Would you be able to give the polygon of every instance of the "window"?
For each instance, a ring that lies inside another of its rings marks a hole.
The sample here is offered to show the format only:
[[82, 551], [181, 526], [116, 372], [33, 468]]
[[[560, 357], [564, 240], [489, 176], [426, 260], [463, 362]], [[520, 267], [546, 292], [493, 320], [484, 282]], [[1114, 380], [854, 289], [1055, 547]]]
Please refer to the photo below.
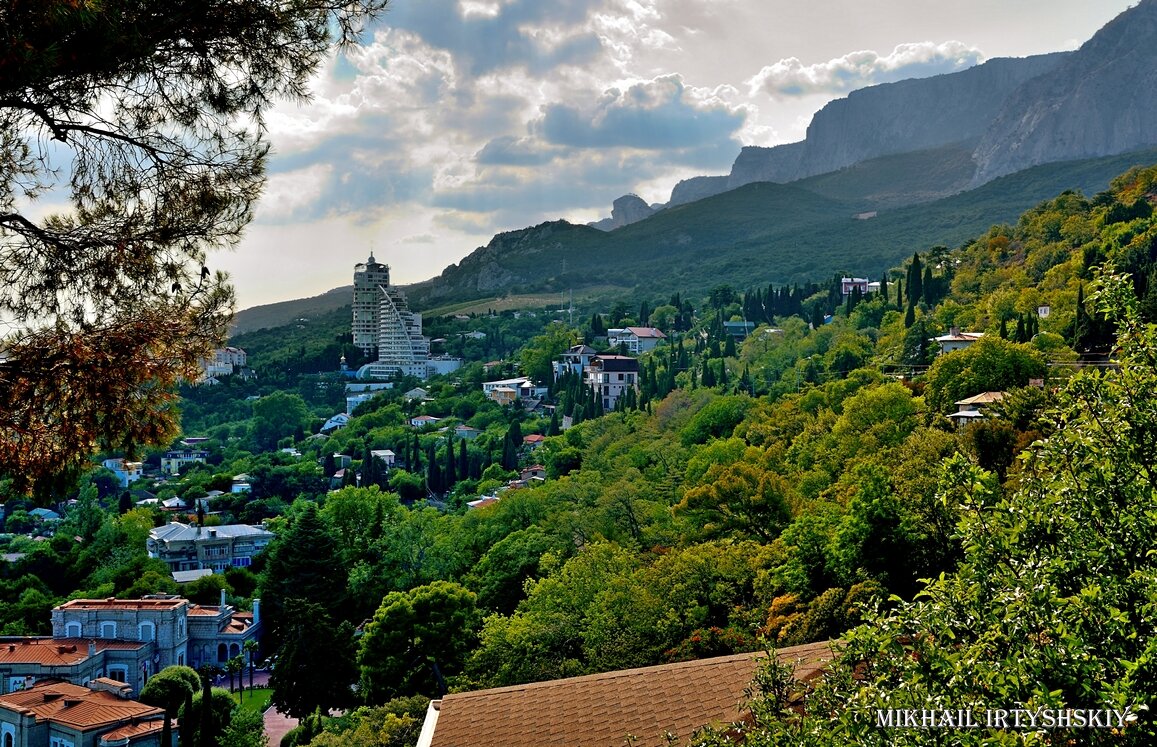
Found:
[[65, 635], [67, 637], [82, 637], [82, 626], [80, 622], [73, 621], [66, 624]]
[[123, 667], [110, 667], [108, 671], [108, 676], [109, 678], [118, 682], [127, 682], [127, 669]]
[[111, 639], [116, 638], [116, 623], [114, 622], [105, 621], [100, 623], [100, 637], [102, 638]]
[[150, 621], [144, 621], [139, 624], [139, 640], [144, 641], [151, 641], [155, 639], [155, 625]]

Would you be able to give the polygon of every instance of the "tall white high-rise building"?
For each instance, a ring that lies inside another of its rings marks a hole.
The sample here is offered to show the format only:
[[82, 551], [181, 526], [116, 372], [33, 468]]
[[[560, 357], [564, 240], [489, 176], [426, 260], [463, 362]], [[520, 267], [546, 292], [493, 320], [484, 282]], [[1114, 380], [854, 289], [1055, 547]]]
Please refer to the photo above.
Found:
[[422, 335], [422, 316], [410, 310], [404, 291], [389, 285], [389, 267], [376, 261], [371, 253], [367, 262], [355, 264], [352, 331], [353, 342], [368, 355], [377, 354], [377, 361], [363, 366], [358, 373], [359, 378], [369, 377], [386, 378], [398, 373], [424, 378], [428, 375], [429, 339]]
[[371, 252], [367, 262], [355, 264], [352, 332], [353, 344], [358, 347], [367, 355], [372, 355], [378, 346], [379, 326], [379, 305], [385, 288], [389, 288], [389, 266], [377, 262]]

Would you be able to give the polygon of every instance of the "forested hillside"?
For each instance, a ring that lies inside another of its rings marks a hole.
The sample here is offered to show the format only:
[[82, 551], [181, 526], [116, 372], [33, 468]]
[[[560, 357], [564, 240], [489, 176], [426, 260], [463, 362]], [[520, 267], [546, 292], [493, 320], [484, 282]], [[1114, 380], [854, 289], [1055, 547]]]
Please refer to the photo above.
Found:
[[[412, 744], [425, 698], [453, 689], [506, 685], [849, 635], [846, 656], [808, 702], [807, 717], [787, 713], [788, 686], [773, 690], [746, 738], [750, 744], [832, 743], [834, 727], [866, 743], [932, 740], [935, 732], [881, 733], [859, 719], [900, 692], [950, 708], [1146, 704], [1153, 698], [1151, 448], [1155, 347], [1146, 324], [1157, 320], [1157, 167], [1128, 172], [1095, 197], [1067, 192], [957, 247], [927, 247], [890, 272], [879, 293], [841, 295], [831, 282], [741, 289], [719, 284], [702, 298], [644, 296], [571, 326], [549, 313], [492, 315], [440, 322], [443, 338], [479, 360], [518, 339], [507, 365], [541, 378], [553, 357], [581, 339], [597, 344], [606, 326], [650, 322], [666, 329], [670, 343], [643, 357], [640, 392], [610, 414], [566, 379], [553, 384], [554, 416], [498, 405], [482, 396], [480, 362], [451, 379], [425, 382], [425, 397], [405, 398], [410, 380], [360, 406], [347, 426], [328, 435], [314, 434], [320, 416], [340, 405], [341, 379], [288, 374], [283, 392], [262, 381], [186, 393], [186, 435], [209, 435], [210, 461], [153, 490], [193, 498], [246, 473], [253, 492], [218, 497], [207, 521], [264, 521], [280, 535], [259, 564], [181, 590], [210, 597], [222, 588], [242, 608], [259, 596], [269, 629], [266, 654], [275, 655], [274, 701], [295, 715], [360, 706], [339, 720], [309, 719], [297, 743]], [[145, 557], [143, 536], [165, 516], [122, 497], [97, 473], [86, 480], [64, 530], [47, 542], [11, 538], [5, 551], [25, 554], [2, 568], [0, 621], [6, 634], [44, 633], [50, 607], [67, 596], [130, 596], [176, 589], [163, 564]], [[1005, 393], [984, 418], [960, 428], [947, 418], [958, 400], [985, 392]], [[963, 351], [940, 354], [932, 339], [956, 327], [986, 335]], [[1120, 739], [1151, 744], [1147, 714]], [[727, 334], [724, 321], [756, 322], [746, 340]], [[382, 470], [371, 451], [392, 449], [396, 468]], [[434, 426], [412, 427], [417, 413], [441, 418]], [[546, 468], [543, 482], [519, 474], [536, 464]], [[499, 498], [473, 510], [465, 505], [484, 494]], [[1106, 273], [1129, 273], [1125, 283], [1098, 281]], [[269, 349], [268, 366], [294, 358]], [[475, 429], [470, 438], [454, 436], [459, 423]], [[487, 343], [460, 335], [485, 328]]]

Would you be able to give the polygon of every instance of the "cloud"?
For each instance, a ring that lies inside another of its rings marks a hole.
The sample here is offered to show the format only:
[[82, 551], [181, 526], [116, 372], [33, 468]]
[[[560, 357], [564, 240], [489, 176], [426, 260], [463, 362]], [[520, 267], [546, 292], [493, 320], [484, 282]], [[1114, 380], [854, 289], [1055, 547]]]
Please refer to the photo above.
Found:
[[534, 166], [548, 163], [557, 156], [557, 152], [532, 139], [507, 135], [492, 139], [480, 150], [475, 155], [474, 161], [480, 165], [517, 166]]
[[957, 41], [950, 41], [939, 44], [924, 42], [901, 44], [885, 57], [869, 50], [853, 52], [821, 63], [805, 66], [797, 57], [786, 58], [764, 68], [748, 81], [752, 94], [762, 91], [778, 98], [798, 97], [813, 94], [837, 94], [872, 85], [959, 71], [984, 62], [984, 55], [980, 50]]
[[505, 3], [483, 2], [460, 3], [456, 0], [424, 0], [393, 5], [383, 21], [392, 27], [412, 31], [432, 46], [452, 52], [465, 71], [475, 76], [510, 67], [525, 67], [542, 73], [560, 65], [578, 65], [598, 55], [602, 48], [599, 36], [582, 26], [591, 10], [601, 5], [602, 0], [566, 0], [547, 2], [543, 0], [511, 0]]
[[595, 105], [584, 109], [561, 103], [547, 104], [540, 120], [532, 124], [532, 132], [551, 144], [582, 148], [628, 147], [651, 150], [700, 147], [729, 140], [743, 125], [747, 113], [745, 109], [728, 105], [721, 99], [703, 92], [686, 89], [680, 75], [669, 75], [634, 84], [625, 90], [614, 88], [606, 91]]

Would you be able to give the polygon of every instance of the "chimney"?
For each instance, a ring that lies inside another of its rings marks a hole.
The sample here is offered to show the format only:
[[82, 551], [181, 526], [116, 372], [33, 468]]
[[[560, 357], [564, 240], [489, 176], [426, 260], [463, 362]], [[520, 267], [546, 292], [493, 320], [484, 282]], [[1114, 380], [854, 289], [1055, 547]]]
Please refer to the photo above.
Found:
[[219, 605], [223, 610], [226, 606], [226, 593], [224, 589], [220, 589], [220, 603]]
[[256, 626], [260, 623], [260, 598], [254, 598], [252, 601], [253, 625]]
[[88, 644], [88, 656], [93, 658], [96, 654], [96, 649], [95, 642], [90, 640]]

